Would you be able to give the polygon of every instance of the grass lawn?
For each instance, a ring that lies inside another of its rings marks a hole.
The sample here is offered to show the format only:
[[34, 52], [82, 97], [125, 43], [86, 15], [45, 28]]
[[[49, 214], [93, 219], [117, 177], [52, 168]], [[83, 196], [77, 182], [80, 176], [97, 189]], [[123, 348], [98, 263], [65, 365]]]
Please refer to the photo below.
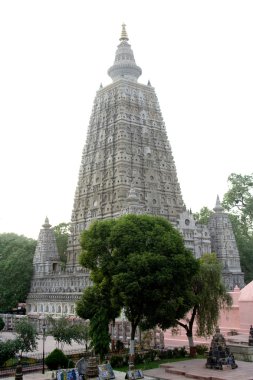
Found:
[[[181, 358], [183, 357], [179, 358], [175, 358], [158, 360], [150, 362], [146, 362], [137, 364], [135, 366], [136, 369], [149, 370], [147, 369], [159, 368], [160, 364], [162, 364], [172, 362], [188, 360], [193, 359], [190, 357]], [[115, 371], [126, 372], [128, 371], [128, 366], [125, 366], [121, 367], [113, 368]], [[197, 357], [200, 358], [200, 356]], [[202, 359], [202, 356], [201, 357]]]

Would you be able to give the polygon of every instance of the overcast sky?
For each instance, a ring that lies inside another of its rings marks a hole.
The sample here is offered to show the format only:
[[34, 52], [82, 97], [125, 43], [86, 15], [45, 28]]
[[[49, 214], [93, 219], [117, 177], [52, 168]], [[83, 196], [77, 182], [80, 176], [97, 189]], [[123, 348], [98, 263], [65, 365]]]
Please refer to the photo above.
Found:
[[1, 169], [0, 204], [0, 232], [13, 232], [36, 238], [47, 215], [52, 225], [70, 221], [81, 156], [94, 98], [101, 82], [105, 85], [112, 83], [106, 72], [113, 62], [121, 31], [121, 23], [125, 23], [136, 62], [142, 69], [143, 73], [138, 82], [146, 84], [149, 79], [157, 94], [174, 156], [184, 201], [194, 212], [205, 206], [213, 208], [218, 193], [221, 198], [228, 189], [227, 179], [230, 173], [252, 174], [253, 83], [253, 1], [214, 0], [208, 1], [131, 0], [53, 1], [0, 0], [0, 161]]

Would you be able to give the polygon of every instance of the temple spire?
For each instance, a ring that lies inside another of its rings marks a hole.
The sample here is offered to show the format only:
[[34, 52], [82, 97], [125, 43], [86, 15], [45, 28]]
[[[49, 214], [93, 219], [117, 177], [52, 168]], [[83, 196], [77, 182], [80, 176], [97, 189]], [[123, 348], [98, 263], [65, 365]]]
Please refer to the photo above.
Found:
[[127, 41], [129, 40], [126, 30], [126, 26], [123, 22], [122, 27], [121, 35], [120, 40], [120, 41], [124, 41], [123, 40]]
[[136, 65], [133, 52], [131, 46], [128, 42], [128, 36], [125, 28], [126, 24], [122, 24], [122, 28], [120, 40], [120, 43], [117, 48], [115, 56], [114, 64], [110, 67], [108, 71], [108, 75], [112, 78], [113, 82], [123, 78], [137, 83], [137, 80], [142, 73], [142, 71], [140, 67]]
[[223, 212], [224, 210], [224, 208], [222, 206], [218, 195], [217, 194], [216, 203], [216, 204], [213, 210], [216, 212]]

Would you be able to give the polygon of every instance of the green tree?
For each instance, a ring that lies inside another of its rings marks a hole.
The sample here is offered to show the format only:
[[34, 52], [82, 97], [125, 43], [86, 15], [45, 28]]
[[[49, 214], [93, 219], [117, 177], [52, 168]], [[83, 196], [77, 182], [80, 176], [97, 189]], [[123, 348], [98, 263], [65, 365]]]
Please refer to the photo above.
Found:
[[14, 357], [17, 352], [18, 354], [19, 348], [18, 341], [15, 339], [12, 340], [0, 341], [0, 367], [2, 367], [6, 361]]
[[232, 300], [229, 294], [227, 293], [222, 280], [221, 266], [215, 254], [204, 254], [199, 260], [200, 265], [198, 273], [192, 278], [188, 285], [192, 290], [195, 296], [194, 305], [192, 309], [183, 320], [178, 320], [175, 322], [186, 330], [190, 348], [194, 346], [193, 337], [193, 327], [194, 321], [196, 321], [197, 329], [197, 335], [206, 337], [212, 335], [218, 323], [221, 308], [228, 307], [232, 305]]
[[61, 368], [67, 368], [68, 366], [68, 362], [69, 362], [68, 358], [60, 349], [56, 348], [46, 357], [45, 362], [45, 363], [50, 370], [56, 370], [60, 367]]
[[223, 206], [230, 212], [234, 214], [238, 215], [241, 222], [246, 227], [248, 231], [252, 232], [253, 228], [253, 175], [244, 175], [232, 173], [228, 178], [229, 188], [228, 192], [225, 193], [223, 200]]
[[87, 324], [81, 323], [72, 323], [67, 317], [63, 317], [55, 319], [51, 316], [48, 316], [49, 329], [48, 330], [48, 335], [52, 335], [56, 341], [59, 347], [60, 343], [62, 345], [67, 344], [71, 345], [73, 340], [79, 343], [84, 343], [87, 349], [87, 345], [89, 333], [89, 329]]
[[200, 211], [195, 213], [194, 214], [194, 218], [199, 224], [203, 224], [207, 225], [210, 217], [213, 213], [208, 207], [202, 207]]
[[56, 238], [56, 242], [58, 250], [59, 255], [63, 265], [65, 265], [67, 260], [67, 249], [68, 241], [70, 234], [70, 223], [61, 223], [53, 227], [53, 230]]
[[134, 353], [133, 343], [137, 326], [152, 327], [158, 324], [163, 328], [167, 328], [178, 318], [182, 318], [192, 305], [192, 295], [188, 288], [188, 283], [197, 270], [198, 265], [191, 252], [186, 249], [181, 235], [165, 218], [146, 215], [126, 215], [114, 220], [94, 222], [89, 229], [84, 231], [81, 237], [82, 252], [79, 260], [83, 266], [91, 270], [91, 276], [93, 283], [93, 288], [84, 291], [84, 297], [78, 302], [77, 313], [84, 318], [90, 318], [91, 326], [94, 318], [98, 320], [98, 309], [93, 307], [94, 299], [101, 297], [101, 307], [104, 311], [102, 315], [104, 319], [103, 324], [108, 326], [109, 320], [113, 320], [113, 316], [117, 316], [122, 308], [131, 324], [131, 337], [130, 354]]
[[89, 324], [87, 323], [76, 323], [72, 325], [73, 340], [78, 343], [80, 344], [84, 344], [85, 346], [86, 352], [88, 349], [88, 345], [90, 337], [90, 331]]
[[247, 283], [253, 280], [253, 203], [253, 175], [244, 175], [232, 173], [228, 178], [229, 186], [229, 190], [225, 194], [223, 200], [223, 206], [229, 213], [240, 256], [242, 270], [245, 275], [245, 282]]
[[61, 317], [56, 319], [50, 316], [48, 316], [49, 327], [48, 331], [48, 335], [52, 335], [56, 341], [59, 348], [60, 343], [61, 345], [66, 344], [70, 344], [71, 346], [72, 338], [70, 332], [70, 324], [69, 320], [65, 317]]
[[26, 238], [26, 237], [17, 235], [13, 233], [4, 233], [0, 235], [0, 295], [1, 293], [0, 302], [0, 312], [7, 312], [13, 308], [16, 307], [19, 302], [25, 302], [29, 291], [33, 270], [33, 260], [36, 244], [35, 240]]
[[109, 350], [110, 341], [109, 328], [109, 324], [110, 320], [114, 320], [120, 312], [120, 309], [116, 312], [117, 309], [114, 309], [112, 305], [110, 307], [110, 300], [104, 291], [104, 286], [95, 285], [92, 287], [88, 287], [81, 297], [80, 301], [77, 302], [77, 308], [76, 310], [78, 315], [85, 319], [89, 319], [89, 335], [91, 339], [91, 343], [92, 347], [95, 351], [95, 353], [100, 355], [102, 360], [106, 354]]
[[17, 337], [18, 346], [21, 353], [21, 357], [23, 352], [29, 352], [33, 351], [37, 349], [38, 333], [37, 335], [36, 328], [25, 318], [21, 318], [23, 319], [18, 320], [15, 325], [15, 330]]

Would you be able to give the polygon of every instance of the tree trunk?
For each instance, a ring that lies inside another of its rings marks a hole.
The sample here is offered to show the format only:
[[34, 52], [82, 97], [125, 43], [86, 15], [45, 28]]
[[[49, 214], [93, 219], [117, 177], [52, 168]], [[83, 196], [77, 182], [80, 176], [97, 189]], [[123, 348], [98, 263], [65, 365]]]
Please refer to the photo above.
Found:
[[133, 369], [134, 365], [135, 347], [135, 334], [137, 326], [137, 325], [132, 322], [131, 325], [130, 345], [129, 348], [129, 370]]
[[187, 332], [188, 343], [189, 341], [189, 345], [190, 349], [192, 347], [194, 347], [194, 343], [192, 334], [189, 332], [188, 334]]
[[190, 355], [191, 357], [195, 357], [196, 355], [196, 347], [194, 345], [193, 337], [192, 333], [192, 329], [191, 332], [189, 329], [187, 332], [187, 336], [189, 344]]

